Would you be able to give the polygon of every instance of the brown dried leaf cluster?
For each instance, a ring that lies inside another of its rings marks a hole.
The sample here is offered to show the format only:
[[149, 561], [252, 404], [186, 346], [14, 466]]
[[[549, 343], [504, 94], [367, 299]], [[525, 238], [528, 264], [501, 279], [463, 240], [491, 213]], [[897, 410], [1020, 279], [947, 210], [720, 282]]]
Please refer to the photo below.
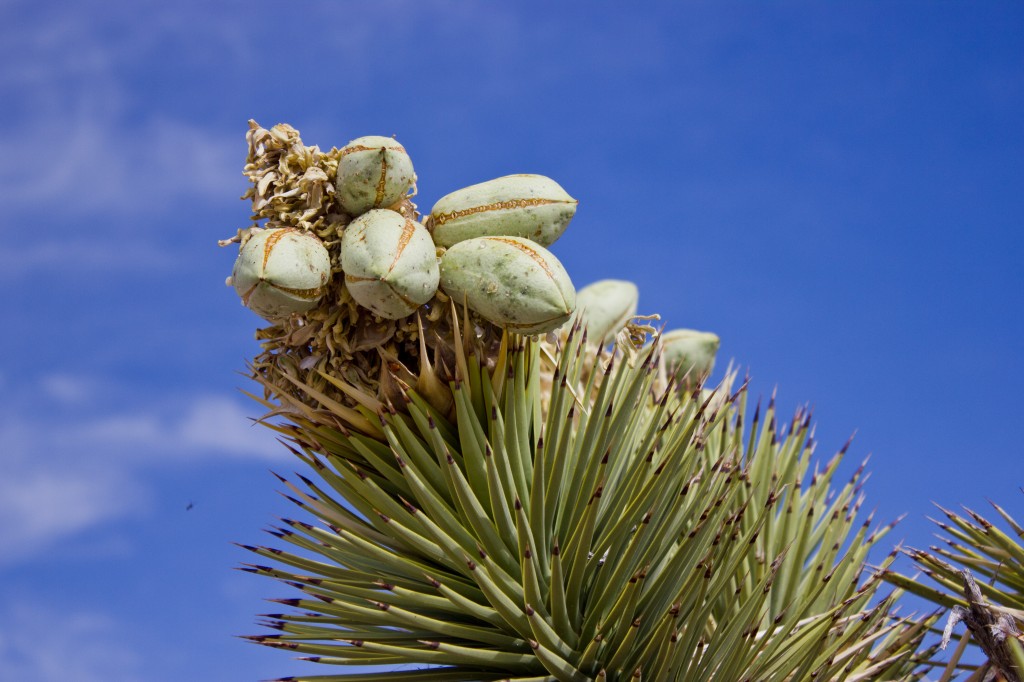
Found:
[[254, 225], [265, 220], [265, 227], [296, 227], [317, 232], [337, 233], [350, 219], [334, 201], [335, 188], [334, 184], [340, 152], [336, 147], [325, 153], [316, 146], [304, 146], [298, 131], [286, 124], [278, 124], [267, 130], [250, 119], [247, 136], [248, 152], [244, 173], [250, 179], [251, 187], [241, 198], [252, 200], [252, 218]]

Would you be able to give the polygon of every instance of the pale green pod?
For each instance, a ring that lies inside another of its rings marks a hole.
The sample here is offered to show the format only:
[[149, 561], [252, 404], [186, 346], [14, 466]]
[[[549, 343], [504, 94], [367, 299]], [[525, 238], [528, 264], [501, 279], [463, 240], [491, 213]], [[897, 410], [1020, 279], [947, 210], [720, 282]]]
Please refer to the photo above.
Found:
[[588, 340], [602, 346], [612, 341], [616, 335], [636, 313], [639, 293], [636, 284], [627, 281], [607, 279], [592, 283], [577, 292], [576, 316], [587, 331]]
[[384, 209], [376, 209], [368, 212], [355, 219], [345, 228], [341, 243], [341, 261], [347, 287], [355, 302], [386, 319], [398, 319], [409, 315], [433, 297], [438, 288], [439, 272], [434, 245], [427, 230], [420, 224], [396, 212]]
[[496, 236], [475, 238], [459, 242], [447, 250], [440, 261], [441, 289], [458, 303], [465, 305], [496, 325], [520, 334], [538, 334], [554, 330], [568, 320], [575, 308], [575, 290], [564, 268], [551, 252], [530, 240], [516, 237]]
[[687, 381], [693, 383], [709, 375], [714, 367], [715, 357], [720, 344], [719, 337], [713, 333], [684, 329], [670, 331], [662, 335], [663, 357], [667, 371], [681, 380], [685, 376]]
[[263, 317], [272, 320], [284, 318], [292, 314], [306, 311], [314, 307], [324, 293], [331, 274], [329, 252], [316, 236], [306, 231], [293, 228], [252, 229], [248, 239], [242, 246], [234, 266], [230, 281], [246, 306]]
[[387, 207], [400, 200], [414, 183], [415, 177], [411, 160], [405, 149], [393, 138], [378, 136], [368, 136], [355, 139], [340, 150], [336, 181], [337, 199], [344, 210], [351, 215], [359, 215], [371, 209]]
[[563, 233], [576, 210], [577, 202], [555, 181], [540, 175], [521, 174], [506, 176], [460, 189], [440, 199], [432, 208], [428, 224], [435, 242], [440, 246], [449, 247], [464, 240], [484, 236], [505, 236], [526, 238], [546, 247], [555, 242]]

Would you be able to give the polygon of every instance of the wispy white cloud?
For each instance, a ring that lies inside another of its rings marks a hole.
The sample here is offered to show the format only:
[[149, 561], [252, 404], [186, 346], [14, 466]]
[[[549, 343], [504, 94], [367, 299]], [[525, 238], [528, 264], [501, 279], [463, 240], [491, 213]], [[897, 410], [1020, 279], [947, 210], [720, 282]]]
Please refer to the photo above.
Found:
[[101, 379], [64, 374], [47, 374], [15, 387], [25, 399], [24, 406], [7, 412], [0, 420], [0, 463], [5, 473], [0, 479], [0, 565], [20, 562], [40, 555], [58, 543], [130, 516], [144, 515], [152, 503], [151, 477], [164, 467], [199, 466], [227, 458], [282, 463], [291, 456], [270, 430], [253, 423], [251, 417], [259, 415], [259, 408], [244, 406], [238, 398], [214, 395], [181, 395], [156, 403], [131, 394], [112, 397], [119, 392]]
[[[64, 95], [72, 100], [66, 105], [79, 113], [69, 117], [63, 112], [40, 111], [25, 135], [4, 142], [8, 161], [0, 167], [0, 179], [10, 196], [19, 198], [14, 212], [30, 215], [43, 211], [80, 220], [83, 213], [125, 215], [141, 209], [159, 210], [183, 196], [201, 199], [219, 199], [239, 192], [239, 155], [243, 151], [237, 139], [227, 139], [192, 123], [159, 118], [134, 126], [125, 125], [119, 113], [91, 101], [104, 96], [89, 90]], [[95, 234], [102, 236], [105, 230], [90, 219]]]
[[196, 401], [174, 426], [182, 445], [201, 450], [213, 450], [227, 456], [253, 458], [274, 461], [284, 461], [291, 456], [276, 440], [272, 432], [251, 420], [253, 411], [241, 407], [236, 401], [221, 397], [205, 397]]
[[10, 603], [0, 611], [0, 669], [6, 679], [22, 682], [104, 682], [111, 680], [130, 682], [144, 679], [141, 658], [124, 644], [126, 634], [114, 620], [103, 613], [41, 607], [37, 600]]
[[[242, 147], [237, 139], [226, 139], [198, 122], [177, 119], [150, 109], [140, 119], [137, 87], [128, 79], [126, 67], [149, 55], [169, 38], [179, 38], [196, 28], [171, 21], [137, 21], [137, 8], [113, 4], [104, 10], [64, 3], [62, 11], [51, 16], [0, 22], [0, 58], [6, 66], [0, 77], [0, 99], [8, 103], [0, 117], [7, 130], [4, 142], [5, 162], [0, 168], [0, 179], [7, 196], [18, 199], [5, 205], [6, 214], [20, 220], [42, 214], [80, 219], [83, 214], [127, 214], [142, 208], [158, 208], [183, 195], [200, 199], [220, 198], [239, 189], [238, 156]], [[232, 22], [221, 22], [224, 32], [233, 33]], [[93, 226], [92, 233], [105, 233], [105, 225]]]
[[216, 396], [196, 396], [176, 401], [173, 408], [114, 411], [65, 428], [64, 440], [84, 448], [103, 448], [113, 452], [133, 453], [130, 458], [170, 457], [179, 461], [211, 456], [248, 458], [273, 461], [287, 459], [287, 451], [276, 442], [273, 433], [252, 421], [253, 411], [245, 409], [232, 399]]
[[93, 391], [92, 381], [87, 378], [61, 373], [52, 373], [39, 377], [38, 384], [42, 392], [60, 402], [64, 403], [79, 404], [86, 400]]
[[90, 467], [70, 466], [41, 467], [21, 465], [7, 468], [0, 485], [0, 565], [13, 563], [36, 554], [58, 540], [143, 508], [147, 498], [144, 488], [125, 475], [103, 466], [98, 472]]
[[[6, 65], [0, 74], [0, 125], [4, 130], [4, 163], [0, 165], [0, 181], [6, 199], [0, 222], [6, 245], [0, 256], [0, 280], [25, 279], [36, 273], [122, 273], [168, 269], [182, 256], [161, 245], [150, 216], [162, 214], [176, 202], [209, 202], [239, 195], [242, 187], [240, 160], [244, 154], [244, 142], [239, 136], [227, 137], [204, 121], [186, 120], [176, 113], [144, 105], [130, 66], [154, 57], [159, 45], [174, 44], [199, 32], [216, 45], [241, 45], [234, 21], [190, 25], [179, 11], [176, 20], [162, 20], [159, 7], [144, 21], [138, 21], [138, 7], [129, 3], [113, 3], [100, 9], [89, 4], [62, 3], [58, 12], [44, 12], [28, 3], [7, 3], [0, 7], [0, 61]], [[223, 32], [220, 42], [211, 32]]]

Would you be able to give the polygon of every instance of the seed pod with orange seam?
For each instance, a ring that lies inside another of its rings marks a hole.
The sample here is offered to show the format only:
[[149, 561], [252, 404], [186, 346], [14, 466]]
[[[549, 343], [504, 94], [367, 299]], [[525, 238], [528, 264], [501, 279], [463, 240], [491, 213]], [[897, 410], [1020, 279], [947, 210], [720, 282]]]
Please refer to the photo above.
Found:
[[384, 209], [376, 209], [361, 215], [345, 227], [341, 243], [341, 261], [347, 289], [358, 304], [387, 319], [397, 319], [410, 315], [421, 305], [429, 301], [437, 291], [439, 276], [435, 247], [426, 229], [420, 224], [396, 212]]
[[314, 234], [295, 228], [252, 229], [238, 255], [229, 281], [248, 308], [269, 320], [282, 319], [294, 313], [303, 312], [313, 308], [324, 294], [331, 272], [329, 252]]
[[411, 160], [405, 149], [393, 138], [378, 136], [364, 136], [351, 141], [340, 150], [336, 180], [337, 200], [345, 211], [354, 216], [360, 215], [371, 209], [387, 207], [400, 200], [416, 180]]
[[443, 197], [433, 206], [427, 224], [437, 245], [448, 247], [467, 239], [485, 236], [505, 236], [526, 238], [546, 247], [559, 238], [575, 213], [578, 203], [555, 180], [539, 175], [522, 174], [506, 176], [460, 189]]
[[491, 322], [510, 331], [525, 334], [538, 334], [554, 330], [568, 320], [575, 308], [575, 289], [565, 269], [550, 251], [526, 238], [503, 237], [480, 237], [461, 241], [447, 250], [440, 260], [441, 289], [457, 303], [464, 304]]

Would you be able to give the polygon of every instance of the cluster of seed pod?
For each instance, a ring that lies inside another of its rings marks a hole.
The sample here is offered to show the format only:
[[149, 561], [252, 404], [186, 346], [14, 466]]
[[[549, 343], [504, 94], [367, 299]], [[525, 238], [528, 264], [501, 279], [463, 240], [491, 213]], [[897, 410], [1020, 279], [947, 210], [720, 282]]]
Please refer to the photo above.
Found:
[[[510, 175], [461, 189], [440, 199], [421, 225], [410, 212], [397, 210], [416, 183], [412, 163], [404, 148], [392, 138], [372, 136], [355, 139], [340, 150], [335, 184], [337, 204], [353, 219], [343, 228], [339, 263], [348, 292], [356, 303], [383, 319], [406, 318], [433, 298], [439, 290], [501, 328], [524, 334], [546, 333], [564, 325], [575, 309], [575, 289], [561, 262], [547, 249], [565, 230], [578, 205], [555, 181], [540, 175]], [[311, 309], [322, 299], [332, 274], [330, 255], [315, 234], [298, 228], [280, 227], [267, 229], [254, 228], [245, 236], [230, 281], [247, 307], [272, 321]]]
[[[357, 306], [386, 321], [409, 317], [441, 292], [499, 328], [522, 334], [541, 334], [567, 328], [578, 320], [595, 346], [611, 344], [636, 315], [639, 291], [632, 282], [604, 279], [577, 292], [563, 266], [548, 249], [563, 233], [576, 212], [577, 202], [557, 182], [540, 175], [509, 175], [454, 191], [437, 201], [423, 221], [408, 200], [417, 180], [409, 154], [393, 137], [369, 136], [353, 140], [335, 153], [336, 171], [332, 177], [317, 165], [306, 169], [303, 180], [312, 173], [331, 187], [335, 207], [348, 217], [337, 223], [340, 238], [328, 248], [312, 229], [288, 223], [245, 231], [230, 281], [246, 306], [273, 323], [312, 310], [328, 295], [337, 296], [340, 281]], [[710, 374], [718, 347], [717, 335], [689, 330], [677, 330], [662, 335], [666, 368], [674, 375], [692, 379]], [[297, 131], [284, 125], [264, 132], [252, 123], [253, 130], [279, 137], [279, 142], [297, 143]], [[259, 191], [267, 181], [253, 181]]]

